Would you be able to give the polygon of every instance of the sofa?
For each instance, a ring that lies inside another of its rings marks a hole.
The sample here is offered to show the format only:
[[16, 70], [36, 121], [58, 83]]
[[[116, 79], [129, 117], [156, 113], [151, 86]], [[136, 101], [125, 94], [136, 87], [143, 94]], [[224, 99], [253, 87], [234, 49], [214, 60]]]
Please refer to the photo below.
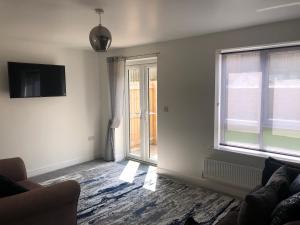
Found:
[[[247, 194], [241, 204], [231, 209], [216, 225], [300, 225], [300, 167], [296, 165], [283, 162], [272, 158], [265, 159], [265, 166], [263, 170], [261, 185], [260, 184]], [[186, 220], [185, 225], [200, 225], [191, 217]]]
[[45, 187], [31, 181], [27, 177], [26, 169], [23, 160], [19, 158], [0, 159], [0, 175], [8, 178], [18, 186], [24, 189], [24, 192], [0, 198], [0, 223], [4, 225], [73, 225], [77, 224], [77, 205], [80, 192], [80, 185], [75, 181], [67, 181], [49, 186]]
[[[243, 216], [241, 211], [245, 209], [242, 207], [246, 204], [247, 198], [251, 193], [256, 192], [263, 189], [265, 191], [264, 187], [268, 184], [268, 182], [275, 172], [279, 170], [282, 166], [286, 167], [288, 182], [289, 186], [295, 178], [300, 174], [300, 167], [294, 164], [289, 164], [272, 158], [268, 158], [265, 162], [265, 166], [263, 170], [262, 179], [261, 184], [259, 185], [247, 195], [240, 206], [233, 209], [216, 225], [241, 225], [246, 223], [241, 220], [240, 216]], [[274, 212], [279, 204], [289, 198], [291, 194], [287, 194], [287, 196], [282, 197], [276, 205], [275, 208], [273, 206], [272, 212], [268, 221], [260, 223], [263, 224], [275, 224], [273, 223], [288, 225], [300, 225], [300, 220], [289, 221], [288, 217], [285, 219], [289, 222], [277, 221], [274, 222], [273, 216], [274, 218]], [[300, 207], [298, 204], [295, 208], [298, 212], [300, 219]], [[284, 193], [286, 191], [280, 190], [278, 194]], [[255, 215], [251, 215], [256, 221]], [[262, 217], [258, 219], [262, 222]], [[264, 200], [267, 201], [268, 197]], [[258, 214], [257, 217], [261, 217]], [[280, 181], [275, 181], [278, 182]]]

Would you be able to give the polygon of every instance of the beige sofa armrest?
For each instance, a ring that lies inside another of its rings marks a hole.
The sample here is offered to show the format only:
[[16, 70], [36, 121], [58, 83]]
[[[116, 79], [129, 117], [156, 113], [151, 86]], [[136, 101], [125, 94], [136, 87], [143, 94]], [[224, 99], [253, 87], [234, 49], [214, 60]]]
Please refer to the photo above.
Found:
[[8, 177], [12, 180], [17, 182], [18, 181], [26, 180], [27, 179], [27, 175], [25, 165], [22, 159], [20, 158], [10, 158], [6, 159], [0, 159], [0, 175], [3, 175]]
[[79, 184], [75, 181], [64, 181], [66, 182], [59, 183], [52, 186], [39, 188], [26, 192], [12, 196], [6, 197], [0, 199], [0, 219], [1, 223], [5, 224], [9, 224], [13, 221], [23, 220], [23, 219], [54, 210], [56, 210], [61, 207], [65, 207], [66, 205], [77, 204], [80, 192], [80, 188]]

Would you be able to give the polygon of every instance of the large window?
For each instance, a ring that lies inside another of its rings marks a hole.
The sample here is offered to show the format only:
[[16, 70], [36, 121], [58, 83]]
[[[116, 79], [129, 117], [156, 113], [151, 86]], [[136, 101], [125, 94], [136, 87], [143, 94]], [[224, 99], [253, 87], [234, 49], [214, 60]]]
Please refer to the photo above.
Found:
[[216, 123], [217, 121], [216, 143], [218, 148], [222, 147], [225, 149], [229, 147], [241, 150], [251, 150], [255, 152], [267, 152], [284, 155], [300, 156], [300, 47], [294, 46], [288, 47], [268, 48], [257, 50], [234, 52], [224, 52], [219, 55], [219, 65], [217, 81], [217, 104]]

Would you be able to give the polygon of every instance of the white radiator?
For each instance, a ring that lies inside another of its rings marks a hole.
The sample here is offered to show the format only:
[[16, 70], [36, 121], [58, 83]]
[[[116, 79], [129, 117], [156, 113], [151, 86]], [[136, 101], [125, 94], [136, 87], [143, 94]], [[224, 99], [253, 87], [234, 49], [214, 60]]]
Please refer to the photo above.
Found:
[[255, 168], [253, 167], [240, 165], [217, 160], [209, 159], [205, 159], [204, 164], [204, 172], [203, 174], [204, 178], [209, 178], [214, 180], [219, 181], [244, 188], [251, 189], [257, 185], [261, 182], [262, 169]]

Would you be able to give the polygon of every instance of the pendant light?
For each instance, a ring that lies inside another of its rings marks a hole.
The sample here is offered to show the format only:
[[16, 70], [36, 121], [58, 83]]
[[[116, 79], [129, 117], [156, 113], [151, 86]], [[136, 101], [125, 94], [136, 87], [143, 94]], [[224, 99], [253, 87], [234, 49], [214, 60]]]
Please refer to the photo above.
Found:
[[101, 14], [105, 13], [103, 9], [96, 8], [95, 11], [99, 16], [100, 21], [99, 25], [94, 27], [90, 32], [89, 37], [90, 43], [93, 49], [97, 52], [104, 52], [110, 47], [112, 39], [110, 31], [105, 27], [101, 25]]

